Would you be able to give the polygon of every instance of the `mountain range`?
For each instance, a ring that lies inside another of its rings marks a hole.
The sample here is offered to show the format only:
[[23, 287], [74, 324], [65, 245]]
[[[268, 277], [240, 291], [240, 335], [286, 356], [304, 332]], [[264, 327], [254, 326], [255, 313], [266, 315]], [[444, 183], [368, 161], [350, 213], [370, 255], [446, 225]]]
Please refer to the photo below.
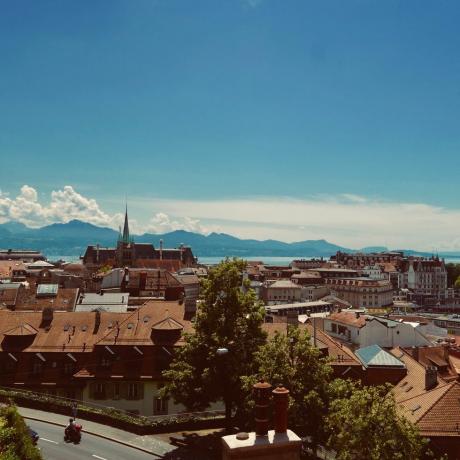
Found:
[[[134, 241], [141, 243], [152, 243], [155, 247], [159, 246], [160, 239], [164, 241], [164, 247], [177, 247], [181, 244], [191, 246], [194, 254], [200, 257], [223, 257], [227, 256], [248, 257], [260, 256], [271, 257], [283, 256], [288, 257], [329, 257], [338, 251], [357, 252], [359, 250], [342, 247], [329, 242], [323, 239], [317, 240], [308, 240], [291, 243], [274, 240], [266, 240], [242, 239], [223, 233], [213, 233], [206, 235], [181, 230], [178, 230], [163, 234], [150, 234], [134, 235]], [[38, 228], [30, 228], [21, 223], [11, 221], [0, 225], [0, 249], [29, 249], [40, 250], [48, 257], [58, 256], [76, 257], [83, 254], [88, 244], [99, 244], [103, 247], [115, 247], [118, 236], [118, 232], [112, 229], [95, 225], [77, 220], [72, 220], [67, 223], [57, 223]], [[367, 247], [358, 249], [362, 252], [374, 252], [388, 250], [384, 247]], [[408, 250], [403, 250], [407, 253], [428, 256], [432, 254]], [[459, 252], [449, 252], [448, 256], [460, 256]]]

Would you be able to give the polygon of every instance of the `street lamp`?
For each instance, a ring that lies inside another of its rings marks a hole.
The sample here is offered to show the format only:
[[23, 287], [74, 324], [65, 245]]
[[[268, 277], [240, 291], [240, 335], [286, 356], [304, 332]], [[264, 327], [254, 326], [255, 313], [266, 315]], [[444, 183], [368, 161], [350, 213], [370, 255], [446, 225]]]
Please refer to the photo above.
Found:
[[218, 356], [223, 356], [227, 354], [228, 354], [229, 351], [228, 348], [223, 347], [219, 347], [216, 352]]

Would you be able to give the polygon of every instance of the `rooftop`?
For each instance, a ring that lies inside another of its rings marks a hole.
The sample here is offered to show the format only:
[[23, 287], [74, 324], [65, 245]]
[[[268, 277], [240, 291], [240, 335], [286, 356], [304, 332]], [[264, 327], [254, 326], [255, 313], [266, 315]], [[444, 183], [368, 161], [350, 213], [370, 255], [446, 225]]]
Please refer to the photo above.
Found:
[[356, 355], [366, 368], [369, 367], [394, 367], [405, 368], [405, 364], [394, 356], [381, 348], [380, 346], [376, 345], [372, 345], [367, 347], [361, 348], [355, 351]]

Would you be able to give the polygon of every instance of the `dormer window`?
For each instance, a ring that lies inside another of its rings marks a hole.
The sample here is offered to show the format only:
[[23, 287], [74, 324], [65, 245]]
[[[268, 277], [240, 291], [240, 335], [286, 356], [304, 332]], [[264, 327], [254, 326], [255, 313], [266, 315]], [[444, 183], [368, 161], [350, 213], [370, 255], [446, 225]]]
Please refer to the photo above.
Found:
[[107, 368], [111, 366], [111, 360], [109, 358], [105, 357], [104, 356], [101, 360], [100, 365], [101, 363], [101, 367]]

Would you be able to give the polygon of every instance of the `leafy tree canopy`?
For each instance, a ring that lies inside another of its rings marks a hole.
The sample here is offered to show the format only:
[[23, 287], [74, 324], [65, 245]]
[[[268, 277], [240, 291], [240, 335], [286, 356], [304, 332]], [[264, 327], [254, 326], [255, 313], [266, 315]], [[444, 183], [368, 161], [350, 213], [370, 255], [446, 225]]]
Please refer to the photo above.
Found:
[[327, 385], [331, 378], [332, 370], [326, 358], [322, 356], [318, 348], [312, 346], [308, 332], [300, 330], [294, 326], [290, 326], [286, 334], [276, 333], [256, 354], [255, 359], [257, 370], [257, 375], [245, 379], [248, 390], [259, 376], [273, 385], [282, 384], [290, 391], [289, 419], [291, 424], [300, 434], [309, 436], [312, 445], [316, 445], [323, 436], [323, 426], [317, 421], [323, 418], [327, 409]]
[[376, 386], [368, 387], [338, 379], [330, 384], [330, 394], [331, 398], [328, 413], [325, 419], [325, 425], [328, 432], [328, 446], [337, 452], [336, 460], [419, 460], [426, 448], [426, 441], [419, 436], [417, 428], [405, 418], [397, 413], [395, 401], [388, 386]]
[[[208, 278], [202, 281], [201, 292], [195, 323], [195, 334], [185, 336], [186, 343], [177, 354], [169, 369], [162, 374], [168, 380], [162, 394], [171, 394], [177, 403], [182, 403], [190, 410], [205, 410], [213, 401], [224, 400], [228, 418], [233, 408], [240, 408], [246, 398], [241, 376], [254, 374], [254, 354], [265, 341], [266, 336], [262, 329], [265, 309], [257, 300], [254, 292], [248, 288], [248, 281], [243, 280], [242, 274], [247, 265], [244, 261], [236, 259], [227, 259], [209, 271]], [[220, 348], [226, 348], [229, 352], [221, 356], [216, 352]]]

